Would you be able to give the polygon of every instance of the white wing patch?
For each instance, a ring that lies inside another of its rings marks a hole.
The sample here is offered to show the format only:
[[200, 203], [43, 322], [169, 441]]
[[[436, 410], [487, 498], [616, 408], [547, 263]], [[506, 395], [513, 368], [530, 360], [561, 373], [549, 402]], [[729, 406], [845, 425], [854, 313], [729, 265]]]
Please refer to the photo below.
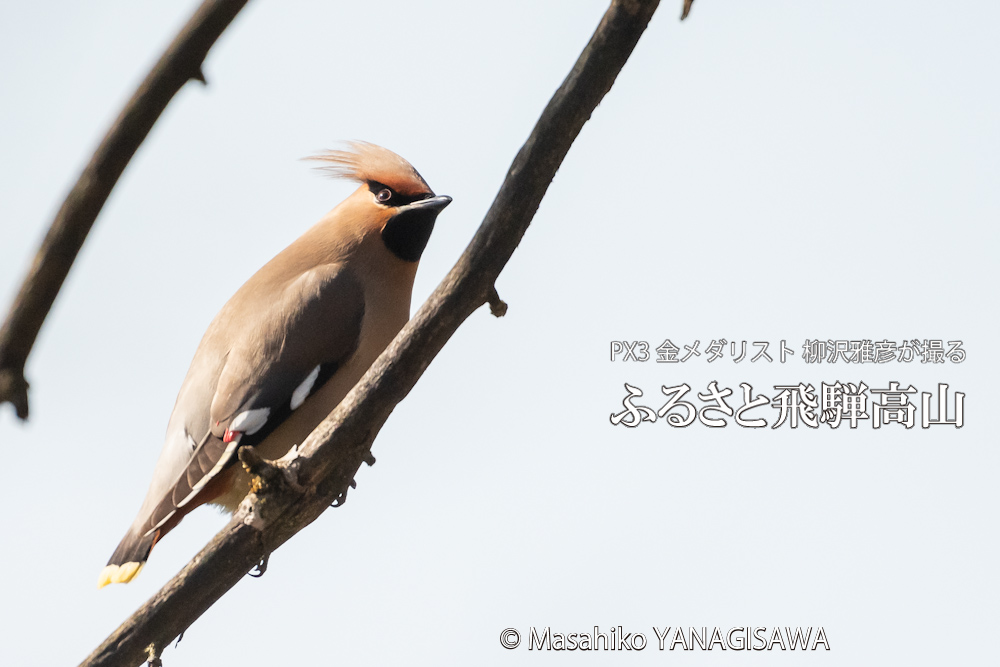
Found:
[[317, 365], [306, 378], [294, 391], [292, 395], [290, 407], [294, 410], [301, 406], [309, 395], [318, 377], [321, 367]]
[[230, 424], [228, 430], [234, 432], [241, 432], [251, 436], [262, 428], [266, 422], [271, 409], [264, 407], [245, 411], [236, 416]]

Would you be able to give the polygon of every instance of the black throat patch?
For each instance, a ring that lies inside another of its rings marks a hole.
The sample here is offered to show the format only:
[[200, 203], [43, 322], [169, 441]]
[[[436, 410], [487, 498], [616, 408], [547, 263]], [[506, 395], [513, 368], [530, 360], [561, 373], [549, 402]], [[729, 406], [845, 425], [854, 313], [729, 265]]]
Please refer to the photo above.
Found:
[[382, 237], [385, 244], [390, 251], [402, 260], [410, 262], [418, 262], [430, 238], [439, 210], [417, 208], [404, 211], [391, 218], [382, 231]]

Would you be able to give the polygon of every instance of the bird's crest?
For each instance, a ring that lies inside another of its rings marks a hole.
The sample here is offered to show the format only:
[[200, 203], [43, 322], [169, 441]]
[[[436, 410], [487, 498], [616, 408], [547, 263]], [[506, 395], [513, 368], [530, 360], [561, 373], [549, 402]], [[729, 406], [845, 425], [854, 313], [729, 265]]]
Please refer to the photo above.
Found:
[[346, 150], [332, 150], [323, 152], [306, 159], [330, 163], [319, 168], [334, 177], [351, 179], [363, 183], [375, 182], [385, 185], [402, 194], [408, 196], [432, 193], [431, 188], [410, 163], [392, 151], [371, 143], [361, 141], [347, 142]]

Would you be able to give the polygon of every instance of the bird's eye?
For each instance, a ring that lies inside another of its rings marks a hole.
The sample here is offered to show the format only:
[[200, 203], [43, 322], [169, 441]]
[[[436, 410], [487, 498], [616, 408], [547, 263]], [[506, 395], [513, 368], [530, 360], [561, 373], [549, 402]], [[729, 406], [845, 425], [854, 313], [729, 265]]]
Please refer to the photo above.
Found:
[[391, 199], [392, 193], [390, 189], [384, 188], [377, 193], [376, 197], [379, 202], [385, 202]]

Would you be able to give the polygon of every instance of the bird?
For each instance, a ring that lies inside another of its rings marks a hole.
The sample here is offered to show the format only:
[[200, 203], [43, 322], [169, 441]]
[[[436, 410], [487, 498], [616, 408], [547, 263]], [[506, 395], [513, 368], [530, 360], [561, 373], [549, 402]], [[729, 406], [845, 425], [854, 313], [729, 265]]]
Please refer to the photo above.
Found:
[[278, 459], [303, 440], [340, 402], [409, 319], [412, 288], [418, 265], [439, 214], [453, 199], [435, 195], [423, 177], [404, 158], [378, 145], [359, 141], [314, 156], [332, 176], [357, 181], [360, 187], [253, 275], [218, 312], [202, 338], [180, 388], [148, 491], [137, 516], [100, 574], [98, 587], [131, 581], [141, 571], [153, 547], [193, 509], [207, 503], [234, 511], [249, 491], [250, 476], [237, 462], [237, 449], [251, 444], [264, 459]]

